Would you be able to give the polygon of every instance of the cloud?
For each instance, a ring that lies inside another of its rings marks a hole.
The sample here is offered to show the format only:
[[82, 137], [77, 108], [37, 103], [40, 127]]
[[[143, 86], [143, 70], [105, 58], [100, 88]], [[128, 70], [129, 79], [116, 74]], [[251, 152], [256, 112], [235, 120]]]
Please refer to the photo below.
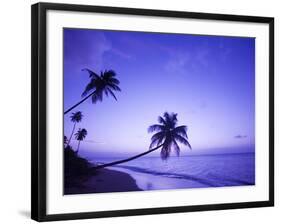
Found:
[[166, 71], [170, 72], [174, 72], [179, 74], [196, 73], [200, 73], [200, 71], [209, 67], [210, 53], [209, 47], [205, 44], [204, 45], [191, 51], [188, 51], [180, 49], [170, 48], [162, 48], [162, 51], [163, 50], [168, 54], [169, 58], [165, 66]]
[[95, 144], [102, 145], [106, 145], [107, 143], [103, 141], [99, 141], [89, 140], [84, 140], [84, 142]]
[[124, 52], [125, 51], [122, 51], [116, 48], [112, 48], [110, 51], [110, 53], [114, 54], [122, 58], [129, 60], [133, 58], [132, 55], [129, 54]]
[[247, 138], [247, 135], [237, 135], [233, 137], [237, 139], [242, 139]]
[[190, 53], [188, 52], [183, 52], [179, 50], [175, 50], [171, 48], [160, 48], [166, 53], [167, 53], [169, 58], [164, 68], [166, 71], [176, 73], [180, 73], [178, 74], [185, 73], [186, 71], [186, 65], [187, 67], [190, 63], [190, 58], [191, 60]]
[[91, 32], [91, 30], [70, 29], [64, 31], [64, 59], [66, 64], [69, 63], [71, 68], [81, 72], [81, 68], [85, 67], [96, 70], [101, 70], [103, 62], [103, 57], [104, 53], [112, 49], [111, 43], [105, 36], [102, 32]]
[[87, 68], [92, 69], [98, 72], [103, 69], [106, 63], [106, 55], [109, 54], [128, 60], [133, 57], [122, 49], [116, 48], [111, 41], [103, 31], [98, 31], [78, 29], [66, 29], [64, 32], [64, 59], [65, 65], [69, 65], [67, 67], [71, 68], [71, 72], [80, 72], [82, 68]]

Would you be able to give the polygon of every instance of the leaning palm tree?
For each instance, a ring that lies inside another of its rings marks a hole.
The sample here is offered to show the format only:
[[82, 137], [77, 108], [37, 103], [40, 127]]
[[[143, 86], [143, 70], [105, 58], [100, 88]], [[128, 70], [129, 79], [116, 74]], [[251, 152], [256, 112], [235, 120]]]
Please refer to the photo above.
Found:
[[180, 126], [176, 126], [177, 122], [177, 114], [173, 113], [169, 114], [170, 113], [165, 112], [163, 117], [159, 116], [158, 121], [161, 124], [156, 124], [152, 125], [148, 128], [148, 132], [153, 132], [158, 131], [151, 138], [150, 150], [154, 147], [159, 147], [157, 146], [161, 145], [161, 158], [164, 160], [168, 159], [171, 153], [172, 149], [174, 149], [178, 157], [180, 154], [180, 148], [177, 142], [182, 143], [180, 144], [187, 145], [191, 150], [191, 146], [188, 140], [187, 131], [187, 126], [184, 125]]
[[159, 124], [151, 125], [148, 129], [148, 133], [158, 131], [151, 138], [151, 143], [148, 151], [126, 159], [113, 162], [96, 166], [92, 168], [94, 170], [123, 163], [133, 160], [150, 153], [157, 150], [157, 149], [161, 149], [160, 154], [162, 159], [164, 160], [168, 159], [171, 153], [172, 149], [174, 149], [178, 157], [180, 153], [180, 148], [177, 142], [187, 146], [191, 149], [191, 146], [188, 140], [187, 133], [187, 126], [176, 126], [177, 122], [177, 114], [173, 113], [169, 113], [165, 112], [163, 117], [159, 116], [158, 120]]
[[118, 86], [120, 82], [117, 78], [115, 78], [116, 74], [114, 70], [109, 70], [101, 71], [100, 75], [96, 74], [96, 73], [89, 69], [84, 69], [81, 71], [87, 71], [89, 74], [90, 81], [87, 85], [83, 93], [82, 94], [83, 99], [65, 111], [64, 114], [66, 114], [85, 101], [89, 98], [91, 97], [92, 101], [92, 103], [95, 103], [103, 100], [103, 95], [105, 94], [106, 96], [111, 95], [117, 102], [117, 99], [114, 93], [114, 91], [121, 91], [120, 87]]
[[85, 138], [87, 134], [87, 130], [83, 128], [84, 129], [78, 128], [80, 129], [76, 132], [78, 133], [75, 133], [75, 139], [78, 140], [78, 146], [76, 152], [78, 155], [80, 144], [80, 142], [85, 139]]
[[72, 113], [71, 117], [70, 115], [71, 120], [74, 124], [71, 134], [68, 141], [67, 145], [69, 145], [75, 130], [76, 124], [80, 122], [81, 121], [83, 116], [81, 111], [76, 111], [78, 112]]

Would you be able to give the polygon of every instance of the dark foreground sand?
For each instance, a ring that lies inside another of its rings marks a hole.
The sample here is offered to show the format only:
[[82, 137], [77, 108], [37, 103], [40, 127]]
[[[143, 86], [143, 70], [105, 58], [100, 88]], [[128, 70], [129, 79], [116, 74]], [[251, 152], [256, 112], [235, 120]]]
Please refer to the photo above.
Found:
[[65, 195], [72, 194], [77, 194], [96, 193], [117, 192], [140, 191], [142, 190], [136, 185], [136, 182], [130, 175], [123, 172], [106, 169], [102, 169], [97, 171], [97, 173], [87, 177], [81, 177], [78, 181], [76, 177], [74, 181], [73, 179], [73, 184], [68, 184], [65, 188]]

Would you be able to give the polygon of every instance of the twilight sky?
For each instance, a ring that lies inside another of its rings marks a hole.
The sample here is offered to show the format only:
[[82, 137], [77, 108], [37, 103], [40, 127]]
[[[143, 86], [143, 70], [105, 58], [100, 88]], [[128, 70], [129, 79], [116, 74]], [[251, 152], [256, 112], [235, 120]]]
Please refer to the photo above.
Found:
[[[71, 29], [64, 29], [64, 104], [65, 110], [81, 100], [81, 94], [89, 81], [89, 74], [80, 70], [84, 68], [89, 68], [97, 73], [105, 69], [113, 69], [117, 74], [122, 92], [116, 92], [117, 102], [111, 97], [104, 97], [103, 102], [92, 104], [90, 99], [83, 103], [65, 116], [65, 135], [70, 136], [73, 125], [69, 118], [72, 112], [80, 110], [84, 116], [82, 122], [77, 124], [77, 128], [86, 128], [88, 132], [87, 138], [81, 144], [81, 153], [92, 153], [98, 155], [112, 155], [112, 153], [136, 153], [146, 151], [150, 143], [151, 134], [146, 133], [148, 126], [157, 122], [157, 117], [166, 111], [178, 113], [178, 125], [187, 125], [189, 140], [193, 148], [193, 152], [188, 152], [187, 146], [182, 146], [180, 151], [188, 153], [198, 152], [211, 153], [222, 149], [222, 151], [237, 152], [253, 149], [255, 138], [254, 134], [255, 104], [255, 38], [249, 38], [171, 34], [93, 30]], [[75, 149], [78, 142], [71, 141]]]

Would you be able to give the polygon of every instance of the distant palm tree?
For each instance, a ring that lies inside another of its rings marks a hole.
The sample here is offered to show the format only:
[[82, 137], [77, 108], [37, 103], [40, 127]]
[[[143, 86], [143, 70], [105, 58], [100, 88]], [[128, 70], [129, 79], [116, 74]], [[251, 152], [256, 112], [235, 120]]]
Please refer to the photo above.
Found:
[[65, 147], [68, 143], [68, 140], [66, 136], [64, 136], [64, 145]]
[[96, 103], [98, 101], [102, 101], [103, 99], [103, 95], [105, 94], [106, 96], [111, 95], [117, 102], [117, 99], [114, 93], [114, 91], [121, 91], [120, 87], [118, 86], [120, 82], [117, 78], [115, 78], [116, 74], [114, 70], [109, 70], [101, 71], [100, 75], [96, 74], [96, 73], [89, 69], [84, 69], [81, 71], [87, 71], [89, 74], [90, 81], [87, 85], [83, 93], [82, 94], [83, 99], [65, 111], [64, 114], [66, 114], [73, 109], [91, 97], [92, 101], [92, 103]]
[[70, 136], [67, 144], [69, 145], [75, 130], [76, 124], [80, 122], [81, 121], [83, 116], [81, 111], [76, 111], [78, 112], [72, 113], [71, 117], [70, 115], [71, 120], [74, 124], [71, 135]]
[[161, 116], [157, 117], [160, 124], [156, 124], [152, 125], [148, 128], [148, 132], [159, 131], [151, 137], [151, 143], [148, 151], [126, 159], [113, 162], [93, 167], [92, 169], [94, 170], [123, 163], [133, 160], [150, 153], [157, 150], [157, 149], [161, 148], [161, 159], [166, 160], [170, 155], [173, 148], [179, 157], [180, 148], [177, 141], [188, 146], [191, 150], [191, 146], [188, 140], [187, 133], [186, 134], [187, 128], [186, 126], [176, 126], [177, 122], [177, 114], [173, 113], [169, 114], [170, 113], [165, 112], [163, 117]]
[[84, 129], [78, 128], [80, 129], [76, 132], [78, 133], [75, 133], [75, 139], [78, 140], [78, 145], [76, 153], [78, 154], [80, 145], [80, 142], [85, 138], [87, 134], [87, 130], [83, 128]]

